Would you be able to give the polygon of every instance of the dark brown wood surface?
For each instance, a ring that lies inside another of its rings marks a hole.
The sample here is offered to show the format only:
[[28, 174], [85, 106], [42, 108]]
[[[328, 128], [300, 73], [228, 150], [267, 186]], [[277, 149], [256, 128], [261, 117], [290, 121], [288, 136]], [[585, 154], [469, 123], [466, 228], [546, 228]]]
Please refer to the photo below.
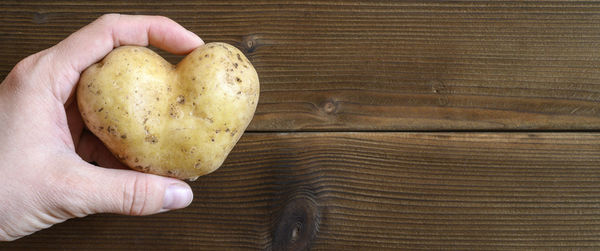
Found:
[[[336, 1], [0, 1], [0, 79], [22, 58], [52, 45], [104, 13], [166, 15], [201, 36], [206, 42], [223, 41], [236, 45], [250, 58], [261, 78], [261, 95], [255, 120], [220, 170], [191, 183], [196, 199], [188, 209], [147, 217], [96, 215], [69, 221], [11, 243], [0, 243], [0, 250], [130, 250], [163, 250], [170, 249], [223, 250], [240, 249], [305, 250], [458, 249], [600, 249], [600, 1]], [[182, 57], [159, 52], [174, 64]]]
[[70, 221], [1, 247], [32, 249], [45, 248], [79, 250], [136, 248], [141, 250], [192, 249], [196, 250], [239, 249], [269, 249], [286, 250], [290, 247], [311, 246], [314, 250], [395, 249], [474, 249], [576, 247], [599, 247], [600, 240], [600, 134], [582, 133], [333, 133], [246, 133], [223, 167], [211, 174], [191, 183], [195, 192], [195, 202], [188, 209], [149, 217], [133, 217], [109, 215], [98, 215]]
[[579, 130], [600, 129], [600, 70], [600, 2], [576, 1], [453, 1], [316, 1], [308, 2], [280, 1], [141, 1], [137, 4], [117, 1], [3, 1], [0, 12], [0, 73], [3, 77], [19, 59], [52, 45], [105, 12], [165, 15], [181, 23], [207, 41], [225, 41], [240, 47], [249, 57], [258, 70], [262, 85], [261, 101], [251, 130], [265, 131], [314, 130], [460, 130], [512, 129]]

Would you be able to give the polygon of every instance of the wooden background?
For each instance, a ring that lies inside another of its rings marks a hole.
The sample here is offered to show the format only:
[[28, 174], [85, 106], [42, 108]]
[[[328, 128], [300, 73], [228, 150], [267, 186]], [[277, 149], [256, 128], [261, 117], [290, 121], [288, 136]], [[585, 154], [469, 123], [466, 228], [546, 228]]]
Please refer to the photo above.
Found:
[[[262, 90], [257, 112], [248, 130], [220, 170], [191, 183], [196, 200], [186, 209], [148, 217], [134, 217], [104, 214], [74, 219], [11, 243], [0, 243], [0, 249], [114, 250], [118, 249], [275, 250], [488, 249], [561, 249], [600, 248], [600, 1], [337, 1], [316, 1], [1, 1], [0, 6], [0, 75], [2, 79], [21, 58], [51, 46], [106, 12], [166, 15], [201, 36], [206, 42], [223, 41], [236, 45], [249, 57], [259, 73]], [[173, 63], [181, 58], [161, 53]]]

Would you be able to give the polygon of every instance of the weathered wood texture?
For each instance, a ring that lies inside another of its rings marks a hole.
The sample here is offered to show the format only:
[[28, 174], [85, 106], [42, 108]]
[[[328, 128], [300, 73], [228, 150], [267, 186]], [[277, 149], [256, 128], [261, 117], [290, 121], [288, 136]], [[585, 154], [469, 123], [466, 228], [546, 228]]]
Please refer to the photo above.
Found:
[[[600, 2], [594, 1], [275, 1], [247, 1], [2, 1], [0, 7], [0, 76], [4, 77], [14, 64], [24, 57], [56, 43], [103, 13], [112, 12], [165, 15], [179, 22], [208, 41], [224, 41], [236, 45], [245, 51], [259, 72], [262, 85], [261, 99], [256, 116], [249, 129], [256, 131], [324, 130], [528, 130], [600, 130]], [[170, 61], [177, 61], [177, 57], [169, 56]]]
[[[573, 133], [316, 133], [251, 133], [244, 136], [221, 169], [192, 183], [196, 195], [193, 203], [188, 209], [150, 217], [130, 217], [111, 215], [99, 215], [69, 221], [12, 243], [1, 243], [0, 248], [35, 250], [39, 248], [77, 250], [123, 249], [134, 248], [142, 250], [191, 249], [198, 250], [267, 249], [288, 250], [289, 244], [299, 248], [310, 246], [314, 250], [399, 249], [498, 249], [513, 248], [532, 249], [600, 247], [600, 134]], [[309, 240], [318, 227], [318, 234]]]
[[[53, 45], [102, 14], [108, 12], [166, 15], [200, 35], [206, 41], [225, 41], [240, 47], [257, 68], [261, 81], [261, 100], [250, 130], [271, 132], [246, 134], [220, 170], [193, 183], [195, 202], [187, 209], [149, 217], [98, 215], [69, 221], [11, 243], [0, 243], [0, 250], [101, 250], [127, 249], [154, 250], [178, 249], [209, 250], [253, 249], [295, 250], [416, 249], [499, 249], [600, 248], [600, 133], [483, 133], [319, 132], [272, 133], [278, 131], [522, 130], [600, 130], [600, 1], [249, 1], [0, 1], [0, 79], [22, 58]], [[161, 52], [171, 63], [181, 58]]]

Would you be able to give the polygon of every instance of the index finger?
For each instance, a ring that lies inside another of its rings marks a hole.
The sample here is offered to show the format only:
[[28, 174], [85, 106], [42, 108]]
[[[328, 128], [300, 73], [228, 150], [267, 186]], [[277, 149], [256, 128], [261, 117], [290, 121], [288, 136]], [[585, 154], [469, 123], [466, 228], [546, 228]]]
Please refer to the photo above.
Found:
[[[146, 46], [150, 44], [175, 54], [185, 54], [205, 43], [197, 36], [169, 18], [158, 16], [138, 16], [115, 14], [106, 14], [74, 33], [49, 50], [57, 54], [53, 59], [54, 63], [64, 67], [74, 75], [78, 77], [81, 72], [94, 63], [100, 60], [113, 49], [122, 45], [133, 45]], [[67, 100], [77, 80], [76, 78], [72, 83], [60, 83], [54, 91], [64, 104]]]

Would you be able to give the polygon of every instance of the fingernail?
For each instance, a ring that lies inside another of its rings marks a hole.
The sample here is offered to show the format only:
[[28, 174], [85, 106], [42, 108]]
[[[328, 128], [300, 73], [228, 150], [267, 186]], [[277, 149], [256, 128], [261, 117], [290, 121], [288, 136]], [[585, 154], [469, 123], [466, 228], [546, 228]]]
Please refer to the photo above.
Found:
[[193, 194], [191, 190], [188, 186], [180, 184], [175, 183], [168, 186], [165, 192], [163, 203], [162, 211], [184, 208], [190, 204], [193, 198]]

